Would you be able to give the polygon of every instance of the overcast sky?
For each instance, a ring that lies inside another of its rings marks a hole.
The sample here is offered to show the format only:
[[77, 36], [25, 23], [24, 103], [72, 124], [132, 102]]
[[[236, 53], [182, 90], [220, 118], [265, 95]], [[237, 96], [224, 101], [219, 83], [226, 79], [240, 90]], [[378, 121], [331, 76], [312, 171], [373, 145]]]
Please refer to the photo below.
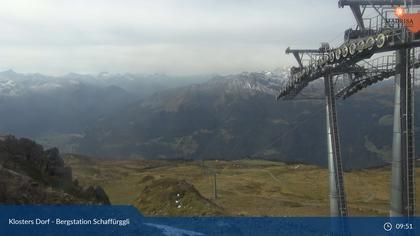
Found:
[[236, 73], [243, 71], [271, 70], [275, 68], [293, 64], [292, 55], [284, 55], [286, 46], [311, 48], [318, 47], [321, 41], [340, 41], [344, 30], [355, 24], [349, 8], [338, 8], [337, 0], [150, 0], [1, 0], [0, 5], [0, 70], [12, 69], [21, 72], [37, 72], [54, 75], [66, 74], [70, 72], [87, 73], [96, 73], [104, 71], [115, 73], [155, 73], [178, 74]]

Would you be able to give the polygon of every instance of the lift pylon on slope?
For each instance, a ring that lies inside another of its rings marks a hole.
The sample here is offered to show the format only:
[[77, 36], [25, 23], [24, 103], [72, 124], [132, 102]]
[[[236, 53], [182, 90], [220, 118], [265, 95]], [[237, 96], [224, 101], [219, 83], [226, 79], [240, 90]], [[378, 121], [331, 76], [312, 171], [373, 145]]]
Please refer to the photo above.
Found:
[[[333, 80], [333, 75], [324, 76], [325, 99], [326, 103], [326, 118], [327, 140], [328, 159], [329, 179], [330, 201], [330, 212], [331, 216], [347, 216], [347, 206], [344, 188], [344, 183], [342, 166], [339, 134], [337, 120], [337, 116], [335, 98], [335, 92]], [[302, 59], [306, 56], [310, 63], [315, 57], [326, 53], [329, 48], [328, 44], [322, 44], [321, 49], [295, 49], [293, 50], [289, 48], [286, 49], [286, 54], [292, 53], [295, 57], [300, 67], [293, 69], [297, 74], [303, 67]], [[295, 83], [299, 83], [301, 81], [295, 80], [291, 80]], [[293, 86], [291, 83], [287, 86]]]
[[[397, 75], [399, 83], [398, 93], [395, 93], [399, 108], [394, 117], [394, 131], [397, 127], [398, 132], [394, 132], [394, 141], [398, 140], [399, 145], [393, 144], [394, 154], [392, 178], [391, 211], [397, 215], [410, 216], [414, 214], [414, 144], [413, 81], [410, 72], [410, 68], [417, 67], [417, 63], [411, 58], [410, 49], [420, 46], [420, 34], [411, 33], [398, 21], [389, 21], [394, 13], [394, 6], [403, 4], [420, 7], [420, 0], [405, 1], [357, 0], [339, 0], [339, 7], [349, 6], [356, 19], [357, 27], [345, 31], [344, 42], [335, 48], [329, 48], [321, 52], [314, 53], [306, 65], [298, 60], [299, 68], [291, 69], [291, 77], [287, 84], [281, 89], [278, 99], [282, 98], [286, 100], [294, 98], [311, 82], [320, 78], [330, 78], [335, 75], [350, 73], [354, 70], [362, 69], [362, 74], [353, 73], [349, 78], [360, 79], [356, 83], [352, 83], [337, 95], [347, 97], [376, 82], [393, 75]], [[394, 69], [379, 69], [371, 67], [364, 71], [360, 66], [360, 62], [370, 58], [376, 54], [397, 51]], [[363, 17], [368, 7], [377, 13], [376, 17], [367, 18]], [[298, 51], [293, 52], [289, 48], [288, 51], [294, 53], [296, 58]]]
[[[390, 25], [390, 16], [386, 13], [396, 5], [400, 5], [406, 7], [408, 12], [412, 7], [419, 7], [420, 1], [416, 0], [404, 1], [398, 0], [390, 1], [368, 0], [339, 0], [339, 7], [349, 6], [353, 12], [359, 27], [365, 30], [367, 26], [358, 23], [364, 21], [363, 14], [367, 8], [373, 8], [379, 15], [377, 22], [381, 22], [377, 26], [375, 30], [384, 32], [388, 29], [401, 47], [389, 48], [396, 50], [395, 81], [394, 119], [393, 136], [393, 152], [391, 186], [390, 216], [413, 216], [415, 211], [415, 195], [414, 197], [415, 178], [414, 174], [415, 164], [414, 133], [414, 106], [413, 77], [410, 68], [414, 64], [410, 48], [419, 47], [419, 34], [408, 31], [406, 27], [402, 24]], [[361, 14], [355, 14], [358, 10]], [[392, 47], [393, 43], [388, 43]]]

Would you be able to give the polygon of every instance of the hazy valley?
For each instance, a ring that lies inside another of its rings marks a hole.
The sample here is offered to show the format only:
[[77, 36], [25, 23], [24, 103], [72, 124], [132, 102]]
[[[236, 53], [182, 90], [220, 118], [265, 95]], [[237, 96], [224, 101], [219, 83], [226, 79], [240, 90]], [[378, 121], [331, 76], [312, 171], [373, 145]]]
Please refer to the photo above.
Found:
[[[274, 98], [286, 77], [287, 70], [279, 70], [275, 72], [247, 73], [225, 76], [196, 76], [181, 78], [159, 75], [106, 74], [90, 75], [69, 74], [61, 77], [51, 77], [38, 74], [20, 74], [12, 71], [0, 72], [0, 110], [3, 114], [0, 133], [32, 138], [47, 147], [57, 147], [63, 152], [79, 153], [106, 158], [137, 159], [224, 159], [228, 160], [245, 158], [275, 160], [291, 163], [303, 163], [326, 166], [325, 155], [324, 100], [284, 101], [276, 102]], [[338, 102], [339, 121], [341, 129], [344, 165], [347, 170], [385, 165], [390, 161], [392, 125], [392, 82], [388, 81], [364, 91], [347, 100]], [[321, 86], [314, 84], [308, 93], [322, 94]]]
[[[37, 158], [42, 161], [39, 168], [34, 163], [35, 177], [27, 168], [15, 177], [17, 182], [22, 178], [29, 182], [18, 188], [9, 184], [2, 186], [9, 191], [33, 191], [33, 182], [45, 201], [97, 201], [92, 197], [98, 194], [105, 196], [114, 204], [132, 204], [147, 215], [245, 215], [249, 216], [276, 215], [287, 216], [328, 215], [328, 187], [327, 183], [324, 100], [275, 101], [274, 97], [285, 80], [287, 71], [282, 70], [275, 72], [244, 73], [225, 76], [213, 75], [179, 79], [163, 75], [114, 75], [102, 73], [96, 76], [72, 74], [61, 77], [50, 77], [38, 74], [20, 74], [12, 71], [0, 72], [0, 110], [3, 114], [0, 133], [32, 138], [46, 148], [58, 147], [62, 154], [64, 162], [58, 161], [60, 168], [71, 168], [64, 187], [50, 182], [48, 174], [44, 177], [44, 163], [48, 163], [42, 147], [34, 143]], [[392, 122], [393, 81], [389, 80], [338, 103], [339, 118], [344, 166], [346, 170], [345, 180], [351, 215], [388, 215]], [[29, 154], [11, 153], [5, 146], [2, 166], [18, 172], [21, 164], [7, 165]], [[322, 85], [315, 83], [305, 92], [312, 95], [322, 95]], [[217, 199], [214, 199], [214, 175], [217, 183]], [[60, 192], [50, 199], [49, 191]], [[99, 190], [89, 186], [102, 186], [104, 193]], [[61, 160], [57, 151], [55, 159]]]

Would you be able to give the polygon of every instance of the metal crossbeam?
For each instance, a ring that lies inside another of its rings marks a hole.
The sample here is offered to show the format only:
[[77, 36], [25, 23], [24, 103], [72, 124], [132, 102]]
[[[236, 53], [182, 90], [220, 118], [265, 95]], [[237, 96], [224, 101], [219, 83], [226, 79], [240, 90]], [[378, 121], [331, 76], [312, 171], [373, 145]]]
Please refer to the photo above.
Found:
[[[373, 84], [396, 75], [399, 73], [395, 68], [396, 66], [396, 62], [395, 55], [387, 55], [389, 56], [381, 57], [369, 62], [364, 67], [370, 66], [370, 68], [366, 69], [365, 73], [361, 74], [352, 78], [351, 83], [346, 87], [337, 92], [336, 96], [345, 99], [364, 89]], [[411, 57], [409, 68], [420, 68], [420, 60], [416, 58]], [[382, 63], [376, 63], [382, 60]]]

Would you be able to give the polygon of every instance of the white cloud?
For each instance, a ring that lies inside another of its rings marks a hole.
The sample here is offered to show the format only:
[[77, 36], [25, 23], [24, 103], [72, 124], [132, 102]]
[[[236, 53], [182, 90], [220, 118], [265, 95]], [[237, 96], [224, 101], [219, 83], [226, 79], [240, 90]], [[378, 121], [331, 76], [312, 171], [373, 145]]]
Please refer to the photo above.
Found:
[[232, 73], [244, 70], [269, 69], [289, 63], [293, 60], [284, 54], [284, 50], [287, 45], [295, 45], [299, 47], [317, 47], [320, 41], [331, 40], [352, 23], [350, 9], [339, 9], [335, 1], [218, 0], [101, 0], [30, 0], [2, 0], [0, 4], [0, 27], [3, 31], [0, 35], [0, 69], [14, 69], [18, 71], [63, 74], [71, 71], [96, 73], [100, 71], [121, 72], [161, 72], [182, 74], [201, 73]]

